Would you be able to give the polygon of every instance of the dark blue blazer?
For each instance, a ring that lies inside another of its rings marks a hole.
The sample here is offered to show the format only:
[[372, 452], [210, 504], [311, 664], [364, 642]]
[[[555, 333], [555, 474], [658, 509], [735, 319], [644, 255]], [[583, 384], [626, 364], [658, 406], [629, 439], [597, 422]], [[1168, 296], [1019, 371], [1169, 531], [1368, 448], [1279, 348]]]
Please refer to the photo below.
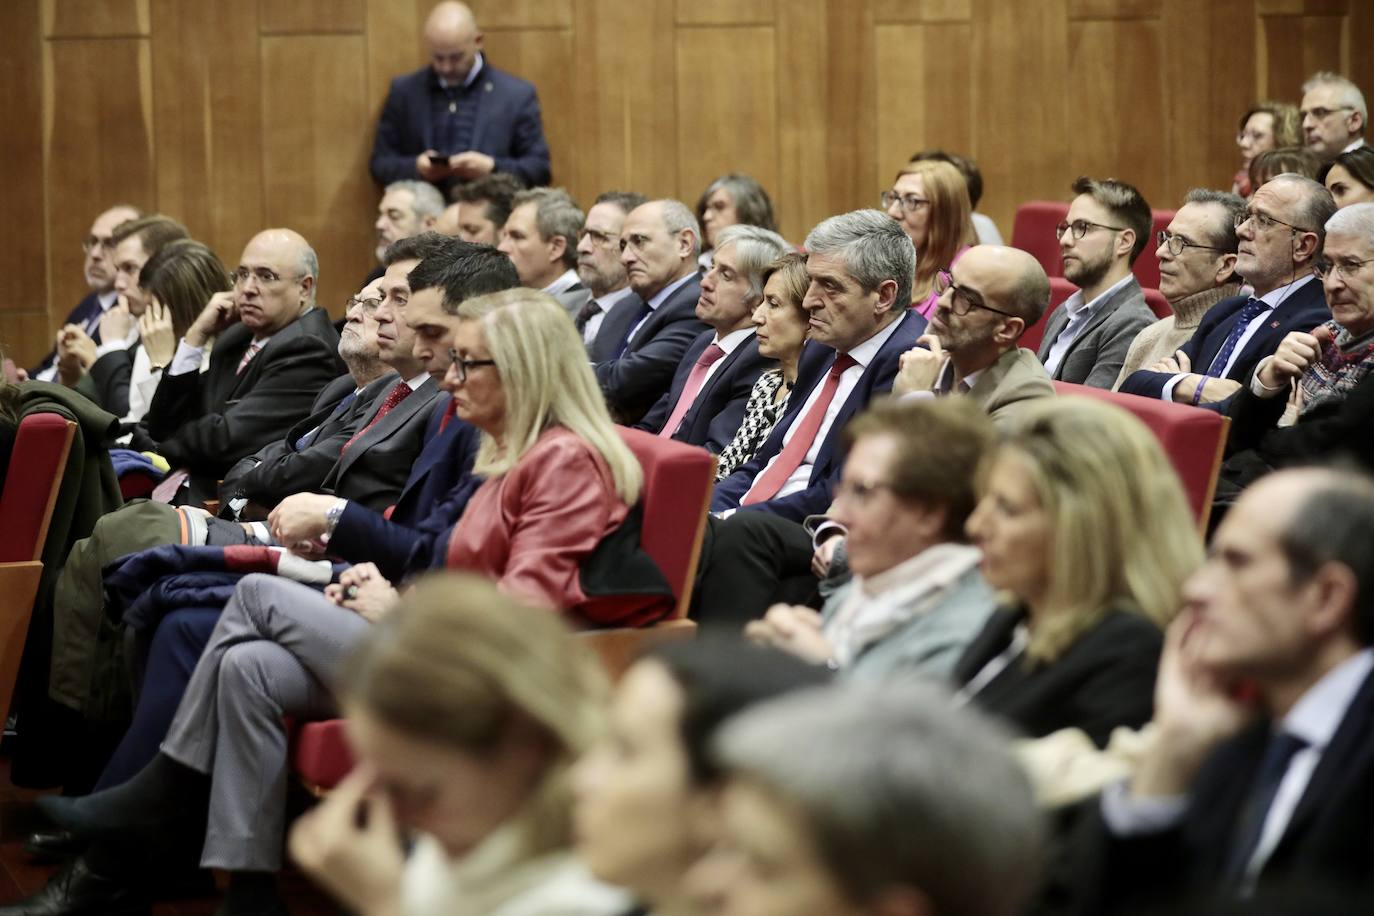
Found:
[[[471, 149], [494, 157], [496, 171], [516, 174], [529, 186], [547, 185], [551, 178], [549, 149], [544, 137], [539, 101], [533, 84], [494, 68], [486, 57], [479, 75], [478, 108]], [[419, 154], [434, 147], [431, 124], [432, 93], [441, 91], [432, 69], [428, 66], [393, 80], [378, 125], [370, 166], [372, 176], [382, 184], [419, 178], [414, 161]], [[447, 155], [463, 150], [438, 150]]]
[[431, 414], [426, 430], [425, 444], [388, 519], [350, 500], [330, 540], [329, 553], [352, 562], [374, 562], [385, 576], [396, 584], [410, 571], [414, 562], [427, 566], [434, 543], [452, 528], [481, 480], [471, 473], [480, 438], [477, 429], [454, 416], [440, 434], [439, 429], [450, 399], [441, 397]]
[[[1313, 279], [1294, 292], [1269, 313], [1269, 317], [1255, 332], [1238, 355], [1226, 377], [1244, 384], [1260, 360], [1274, 353], [1282, 339], [1292, 330], [1308, 331], [1331, 318], [1320, 281]], [[1204, 316], [1193, 336], [1180, 349], [1187, 354], [1196, 373], [1205, 373], [1223, 346], [1248, 300], [1247, 296], [1236, 296], [1218, 302]], [[1172, 374], [1139, 369], [1123, 381], [1120, 391], [1159, 399]]]
[[743, 507], [739, 505], [758, 474], [781, 449], [786, 432], [797, 419], [812, 390], [826, 375], [836, 356], [832, 348], [813, 342], [805, 345], [788, 411], [775, 427], [751, 461], [717, 484], [711, 508], [717, 512], [735, 508], [766, 511], [800, 522], [808, 515], [826, 513], [832, 501], [832, 492], [841, 470], [838, 445], [840, 431], [849, 419], [866, 407], [874, 396], [890, 391], [898, 369], [901, 354], [915, 347], [926, 326], [926, 321], [914, 310], [908, 309], [893, 334], [882, 346], [839, 411], [820, 448], [806, 489], [790, 495]]
[[[79, 302], [64, 320], [63, 325], [74, 324], [84, 327], [90, 320], [100, 314], [99, 298], [97, 293], [91, 292]], [[34, 368], [28, 370], [31, 378], [40, 372], [50, 367], [56, 359], [56, 351], [54, 347]], [[98, 346], [101, 342], [98, 325], [90, 335], [92, 339]]]
[[[721, 360], [721, 364], [704, 385], [672, 436], [675, 440], [703, 447], [718, 455], [733, 439], [743, 419], [746, 406], [754, 385], [761, 373], [774, 365], [773, 361], [759, 355], [757, 339], [752, 335]], [[635, 427], [655, 434], [660, 433], [676, 405], [697, 360], [715, 338], [715, 331], [708, 330], [699, 335], [682, 358], [669, 390]]]

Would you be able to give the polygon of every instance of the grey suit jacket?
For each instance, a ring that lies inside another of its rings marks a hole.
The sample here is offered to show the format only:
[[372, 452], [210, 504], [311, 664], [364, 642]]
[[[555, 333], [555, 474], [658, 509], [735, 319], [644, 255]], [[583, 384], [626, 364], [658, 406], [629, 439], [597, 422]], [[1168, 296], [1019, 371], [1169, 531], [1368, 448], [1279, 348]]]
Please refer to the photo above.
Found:
[[[1098, 307], [1086, 326], [1070, 346], [1053, 375], [1052, 379], [1111, 390], [1133, 341], [1140, 331], [1157, 320], [1146, 303], [1138, 282], [1133, 278]], [[1070, 321], [1065, 304], [1057, 307], [1048, 320], [1038, 355], [1041, 362], [1045, 362], [1055, 341]]]
[[1037, 399], [1056, 395], [1055, 388], [1038, 357], [1030, 350], [1018, 347], [1007, 351], [991, 366], [982, 372], [969, 392], [969, 396], [982, 405], [992, 419], [1000, 425], [1007, 423], [1028, 404]]
[[362, 419], [358, 428], [364, 430], [343, 453], [322, 482], [323, 492], [331, 492], [380, 512], [396, 501], [424, 444], [425, 429], [434, 401], [443, 394], [432, 378], [426, 378], [423, 383], [376, 423], [370, 426], [386, 397], [385, 393], [378, 396]]
[[591, 291], [580, 282], [561, 292], [552, 294], [554, 298], [562, 304], [575, 321], [582, 308], [592, 298]]

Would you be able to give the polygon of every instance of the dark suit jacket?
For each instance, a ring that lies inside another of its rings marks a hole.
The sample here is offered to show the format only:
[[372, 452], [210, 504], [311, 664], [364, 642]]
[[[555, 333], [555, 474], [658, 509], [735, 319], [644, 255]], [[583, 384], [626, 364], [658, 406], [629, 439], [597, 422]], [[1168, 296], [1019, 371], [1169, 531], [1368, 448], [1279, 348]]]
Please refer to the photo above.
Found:
[[157, 449], [174, 468], [186, 468], [213, 492], [214, 482], [242, 458], [283, 437], [296, 422], [307, 415], [319, 392], [340, 374], [336, 352], [338, 340], [326, 311], [316, 307], [274, 335], [239, 375], [235, 370], [251, 342], [252, 332], [241, 324], [233, 324], [218, 336], [206, 371], [162, 377], [143, 425]]
[[[752, 335], [720, 361], [720, 365], [703, 386], [671, 438], [703, 447], [718, 455], [733, 439], [743, 419], [746, 405], [758, 376], [776, 363], [759, 355], [757, 339]], [[715, 331], [709, 330], [699, 335], [683, 356], [669, 390], [635, 427], [656, 434], [660, 433], [677, 404], [696, 361], [715, 338]]]
[[[63, 325], [74, 324], [83, 326], [101, 312], [98, 293], [90, 292], [82, 299], [64, 319]], [[31, 378], [53, 365], [56, 358], [56, 350], [54, 348], [33, 368], [28, 371]], [[92, 339], [97, 345], [101, 343], [98, 325], [90, 335]], [[116, 416], [123, 416], [122, 412]]]
[[[417, 458], [423, 450], [432, 406], [443, 394], [432, 379], [426, 378], [422, 384], [377, 422], [372, 424], [386, 396], [380, 394], [362, 416], [357, 428], [364, 430], [330, 470], [321, 485], [322, 492], [332, 492], [380, 512], [392, 505], [399, 496]], [[401, 380], [393, 376], [386, 392]]]
[[[479, 76], [478, 107], [471, 149], [494, 157], [496, 171], [516, 174], [529, 186], [547, 185], [551, 178], [549, 150], [543, 134], [539, 100], [532, 84], [495, 68], [486, 56]], [[431, 125], [431, 93], [440, 91], [433, 69], [427, 66], [393, 80], [379, 120], [370, 166], [372, 177], [382, 184], [419, 178], [414, 161], [419, 154], [434, 147]], [[438, 150], [445, 155], [464, 150]]]
[[[1154, 685], [1163, 639], [1160, 629], [1140, 614], [1110, 610], [1096, 625], [1083, 634], [1054, 662], [1027, 669], [1023, 659], [1015, 660], [970, 700], [988, 713], [1007, 719], [1018, 731], [1030, 738], [1042, 737], [1062, 728], [1080, 727], [1100, 747], [1104, 747], [1112, 729], [1118, 726], [1138, 728], [1151, 718]], [[1015, 626], [1024, 616], [1020, 610], [998, 610], [955, 665], [954, 684], [964, 685], [1010, 644]]]
[[111, 414], [122, 418], [129, 412], [129, 393], [131, 382], [131, 372], [134, 358], [142, 344], [137, 341], [129, 347], [114, 350], [99, 357], [77, 384], [75, 388]]
[[619, 422], [634, 423], [640, 420], [668, 389], [686, 350], [707, 326], [696, 317], [695, 307], [700, 295], [699, 277], [694, 275], [648, 316], [618, 359], [615, 354], [621, 342], [632, 327], [644, 301], [637, 296], [630, 296], [617, 303], [606, 316], [591, 349], [591, 357], [597, 377], [613, 414]]
[[804, 347], [788, 410], [750, 461], [716, 485], [711, 509], [718, 512], [734, 508], [771, 512], [800, 523], [808, 515], [825, 513], [831, 504], [833, 488], [839, 477], [842, 463], [838, 453], [840, 431], [849, 419], [864, 408], [876, 395], [889, 392], [898, 369], [901, 354], [912, 348], [925, 329], [926, 321], [914, 310], [907, 309], [897, 328], [879, 350], [840, 409], [820, 448], [806, 490], [741, 508], [739, 504], [759, 473], [781, 449], [786, 432], [797, 419], [813, 388], [823, 380], [835, 358], [834, 349], [809, 341]]
[[[1074, 340], [1053, 374], [1052, 379], [1111, 390], [1114, 385], [1133, 340], [1140, 331], [1157, 320], [1146, 303], [1140, 285], [1133, 279], [1099, 306], [1086, 326]], [[1046, 361], [1055, 340], [1069, 323], [1068, 311], [1061, 303], [1049, 317], [1038, 355], [1042, 363]]]
[[[1173, 898], [1191, 888], [1213, 886], [1221, 879], [1239, 822], [1266, 747], [1272, 723], [1264, 718], [1215, 750], [1194, 781], [1184, 819], [1174, 830], [1128, 838], [1113, 837], [1097, 815], [1096, 834], [1103, 863], [1089, 882], [1089, 906], [1083, 912], [1107, 912], [1139, 902]], [[1374, 732], [1374, 678], [1365, 679], [1319, 761], [1285, 831], [1260, 873], [1260, 884], [1304, 879], [1313, 887], [1350, 887], [1368, 891], [1374, 883], [1374, 818]]]
[[[1314, 279], [1306, 283], [1271, 311], [1267, 320], [1259, 326], [1236, 358], [1226, 378], [1245, 383], [1258, 362], [1275, 351], [1285, 335], [1293, 330], [1308, 331], [1330, 318], [1321, 282]], [[1235, 296], [1217, 303], [1204, 316], [1193, 336], [1181, 348], [1187, 355], [1195, 372], [1204, 373], [1212, 364], [1238, 320], [1248, 300], [1246, 296]], [[1126, 378], [1119, 391], [1155, 398], [1161, 397], [1165, 385], [1172, 375], [1140, 369]]]
[[461, 515], [469, 497], [482, 481], [470, 473], [480, 439], [477, 429], [454, 417], [439, 432], [449, 399], [440, 397], [428, 414], [424, 446], [388, 518], [350, 500], [328, 544], [331, 555], [353, 562], [373, 561], [387, 578], [398, 583], [410, 570], [428, 568], [436, 544]]

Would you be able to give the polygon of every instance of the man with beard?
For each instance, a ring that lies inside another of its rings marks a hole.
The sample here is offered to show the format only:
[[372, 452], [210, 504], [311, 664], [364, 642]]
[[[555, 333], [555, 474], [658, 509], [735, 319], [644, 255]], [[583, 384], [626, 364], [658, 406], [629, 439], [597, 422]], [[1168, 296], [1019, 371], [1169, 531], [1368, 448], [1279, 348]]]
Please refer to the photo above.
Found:
[[593, 294], [574, 320], [588, 348], [595, 339], [607, 314], [617, 303], [634, 294], [628, 285], [625, 267], [620, 258], [620, 234], [627, 214], [648, 200], [642, 195], [634, 192], [608, 191], [598, 196], [588, 212], [577, 242], [577, 273], [582, 282]]
[[1151, 209], [1137, 189], [1114, 179], [1094, 179], [1084, 176], [1073, 182], [1074, 198], [1065, 220], [1055, 227], [1062, 255], [1064, 276], [1079, 287], [1049, 318], [1038, 354], [1052, 379], [1108, 389], [1113, 386], [1134, 337], [1155, 319], [1130, 268], [1148, 243], [1152, 224]]

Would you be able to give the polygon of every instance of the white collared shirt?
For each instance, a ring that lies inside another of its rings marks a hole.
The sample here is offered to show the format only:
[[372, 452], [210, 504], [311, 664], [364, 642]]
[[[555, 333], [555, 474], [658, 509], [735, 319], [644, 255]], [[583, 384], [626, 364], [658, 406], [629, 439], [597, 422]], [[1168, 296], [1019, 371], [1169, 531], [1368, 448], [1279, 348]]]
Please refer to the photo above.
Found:
[[[722, 338], [718, 333], [712, 342], [721, 349], [727, 357], [754, 335], [756, 329], [752, 326], [731, 332]], [[708, 368], [698, 392], [704, 391], [709, 381], [726, 359], [722, 357], [714, 361]]]
[[633, 341], [634, 337], [657, 309], [678, 289], [698, 276], [697, 272], [693, 271], [668, 285], [646, 302], [651, 312], [640, 319], [631, 329], [625, 340]]
[[[1292, 282], [1277, 288], [1257, 298], [1266, 305], [1266, 309], [1253, 318], [1235, 345], [1221, 373], [1216, 377], [1227, 378], [1240, 355], [1250, 340], [1258, 331], [1260, 327], [1272, 318], [1274, 309], [1305, 284], [1315, 278], [1311, 273]], [[1164, 386], [1161, 393], [1161, 400], [1172, 401], [1174, 388], [1189, 374], [1174, 375]], [[1210, 367], [1194, 366], [1195, 374], [1207, 374]]]
[[955, 391], [953, 366], [951, 358], [947, 357], [937, 374], [936, 380], [930, 389], [911, 391], [902, 396], [900, 400], [905, 401], [927, 400], [948, 395], [954, 393], [965, 393], [972, 389], [985, 369], [977, 370], [966, 375], [960, 384], [966, 386], [965, 391]]
[[[101, 317], [117, 302], [117, 293], [112, 290], [108, 292], [97, 294], [97, 300], [100, 310], [98, 314], [87, 320], [83, 327], [88, 336], [93, 337], [99, 326]], [[58, 378], [58, 363], [55, 355], [52, 364], [34, 376], [34, 380], [52, 382]], [[134, 338], [126, 344], [121, 341], [120, 346], [126, 347], [132, 344], [133, 340], [137, 340], [137, 322], [134, 321]], [[101, 350], [104, 344], [97, 346], [97, 358], [110, 350]], [[118, 349], [118, 346], [110, 349]]]
[[[183, 337], [179, 342], [174, 356], [166, 371], [168, 376], [177, 376], [200, 370], [202, 363], [205, 358], [204, 347], [196, 347], [189, 345]], [[255, 336], [249, 346], [259, 352], [267, 345], [275, 334], [259, 338]]]
[[547, 286], [543, 288], [543, 292], [555, 296], [570, 289], [574, 286], [580, 283], [580, 279], [575, 270], [569, 269]]
[[[472, 66], [463, 80], [462, 85], [465, 88], [471, 85], [479, 76], [484, 66], [484, 55], [479, 51], [475, 60]], [[441, 87], [447, 89], [450, 84], [442, 77], [436, 73], [436, 77]]]
[[593, 300], [598, 305], [598, 310], [588, 320], [584, 326], [583, 331], [584, 342], [588, 347], [593, 343], [608, 312], [616, 305], [628, 296], [633, 295], [633, 291], [628, 286], [608, 293]]
[[1342, 151], [1342, 153], [1349, 152], [1356, 149], [1364, 147], [1367, 143], [1363, 137], [1358, 137], [1347, 145]]
[[1064, 308], [1069, 317], [1069, 321], [1061, 331], [1047, 354], [1044, 364], [1048, 374], [1053, 377], [1074, 342], [1081, 334], [1098, 310], [1114, 295], [1134, 280], [1134, 275], [1129, 272], [1126, 276], [1103, 292], [1090, 302], [1085, 302], [1082, 291], [1078, 289], [1064, 301]]

